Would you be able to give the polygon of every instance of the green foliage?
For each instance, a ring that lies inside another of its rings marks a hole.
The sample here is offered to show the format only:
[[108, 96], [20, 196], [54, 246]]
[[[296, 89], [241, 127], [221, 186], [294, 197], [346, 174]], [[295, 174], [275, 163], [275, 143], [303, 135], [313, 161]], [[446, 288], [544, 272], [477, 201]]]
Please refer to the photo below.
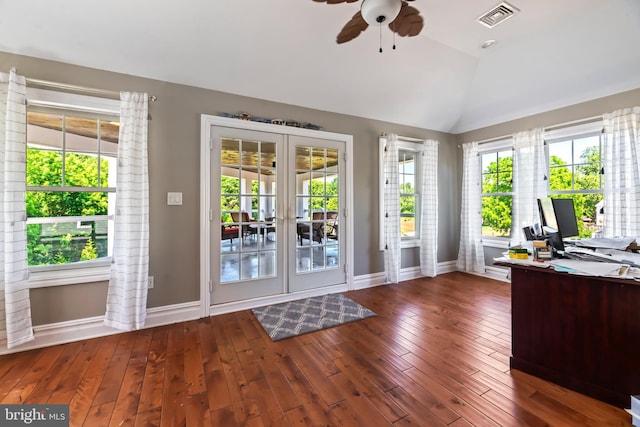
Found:
[[[97, 157], [78, 153], [66, 153], [64, 168], [65, 181], [63, 186], [63, 164], [61, 152], [29, 149], [27, 155], [27, 185], [35, 187], [53, 187], [52, 190], [66, 187], [77, 187], [96, 188], [96, 192], [86, 191], [28, 191], [26, 195], [26, 206], [27, 216], [31, 218], [108, 215], [108, 194], [98, 188], [98, 180], [104, 187], [108, 182], [108, 173], [109, 167], [107, 159], [101, 159], [99, 172]], [[55, 224], [30, 224], [27, 228], [27, 249], [29, 265], [64, 264], [81, 260], [97, 258], [99, 253], [106, 254], [106, 247], [96, 248], [94, 241], [88, 232], [81, 230], [73, 230], [73, 235], [69, 230], [69, 223], [57, 223]], [[95, 223], [90, 234], [95, 236]]]
[[512, 211], [512, 196], [492, 196], [492, 197], [483, 197], [482, 209], [483, 229], [487, 232], [483, 234], [489, 234], [502, 237], [510, 234], [512, 219], [511, 215]]
[[[554, 156], [550, 159], [552, 168], [550, 183], [550, 189], [560, 191], [567, 190], [596, 190], [600, 188], [600, 169], [601, 167], [599, 149], [592, 146], [584, 150], [580, 156], [580, 163], [575, 165], [575, 169], [572, 183], [572, 176], [569, 167], [559, 158]], [[596, 204], [600, 202], [603, 198], [603, 194], [589, 193], [573, 193], [575, 194], [557, 195], [552, 196], [558, 198], [569, 198], [573, 199], [576, 213], [579, 233], [579, 237], [590, 237], [596, 226]]]
[[[103, 192], [65, 192], [52, 191], [48, 192], [28, 192], [26, 198], [27, 217], [46, 217], [106, 215], [108, 211], [108, 195]], [[62, 156], [57, 152], [34, 150], [28, 150], [27, 173], [27, 186], [60, 187], [62, 183]], [[70, 186], [96, 188], [98, 184], [98, 163], [96, 157], [75, 153], [67, 153], [65, 167], [65, 186]], [[108, 160], [101, 159], [101, 174], [103, 182], [108, 182]]]
[[94, 240], [90, 238], [87, 242], [81, 253], [80, 261], [81, 260], [89, 260], [96, 259], [97, 257], [97, 251], [93, 241]]
[[[580, 154], [580, 163], [575, 165], [573, 175], [570, 167], [560, 157], [553, 155], [549, 157], [549, 190], [556, 191], [594, 190], [600, 189], [600, 156], [598, 147], [589, 147]], [[511, 227], [511, 207], [512, 202], [510, 196], [485, 196], [482, 201], [483, 234], [491, 234], [497, 236], [509, 236]], [[595, 228], [596, 218], [596, 206], [603, 198], [602, 194], [590, 193], [571, 193], [552, 196], [558, 198], [570, 198], [574, 200], [580, 237], [590, 237]], [[483, 193], [504, 193], [512, 191], [511, 183], [512, 157], [503, 157], [487, 166], [483, 173], [482, 189]]]
[[28, 252], [28, 265], [37, 265], [50, 264], [51, 257], [50, 253], [51, 246], [41, 242], [40, 238], [42, 231], [42, 224], [31, 224], [27, 226], [27, 238], [28, 244], [27, 248]]
[[[496, 236], [508, 236], [511, 228], [511, 220], [512, 196], [483, 196], [481, 213], [483, 222], [483, 230], [492, 230], [492, 234]], [[483, 172], [482, 187], [482, 193], [508, 193], [512, 191], [512, 170], [513, 166], [512, 157], [502, 157], [496, 162], [491, 162]]]
[[[582, 163], [576, 167], [577, 172], [575, 187], [581, 189], [597, 189], [601, 187], [601, 178], [600, 171], [601, 167], [599, 151], [597, 147], [588, 147], [581, 155], [580, 159]], [[585, 219], [587, 223], [595, 224], [596, 218], [596, 204], [600, 202], [603, 198], [603, 194], [595, 194], [586, 193], [578, 195], [580, 197], [573, 197], [576, 213], [579, 219]], [[584, 237], [590, 237], [592, 230], [585, 226]], [[582, 224], [583, 221], [578, 221], [579, 229]]]
[[337, 177], [332, 180], [327, 182], [325, 187], [325, 179], [315, 179], [310, 181], [310, 185], [309, 192], [312, 197], [310, 199], [310, 207], [312, 212], [325, 210], [328, 211], [337, 211], [339, 207], [338, 204], [338, 179]]
[[562, 159], [556, 156], [551, 156], [549, 160], [550, 163], [549, 168], [550, 172], [549, 181], [549, 188], [551, 191], [572, 190], [572, 174], [570, 169]]
[[400, 185], [400, 210], [401, 214], [415, 214], [415, 191], [411, 183], [405, 183]]
[[[239, 196], [240, 190], [240, 181], [238, 177], [221, 176], [221, 202], [220, 206], [222, 211], [240, 211], [240, 200]], [[224, 213], [222, 216], [222, 222], [228, 222], [232, 221], [230, 214]]]

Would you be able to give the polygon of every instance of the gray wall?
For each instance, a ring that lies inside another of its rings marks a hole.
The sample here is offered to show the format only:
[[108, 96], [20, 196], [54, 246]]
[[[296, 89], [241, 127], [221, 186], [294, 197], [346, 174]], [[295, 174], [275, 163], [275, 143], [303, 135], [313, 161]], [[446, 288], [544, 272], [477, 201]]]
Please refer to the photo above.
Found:
[[[155, 276], [155, 288], [149, 291], [148, 306], [155, 307], [199, 300], [199, 174], [200, 114], [209, 114], [247, 112], [255, 116], [275, 117], [317, 124], [327, 131], [354, 135], [354, 149], [355, 263], [353, 270], [356, 277], [383, 271], [383, 258], [378, 246], [378, 134], [383, 131], [420, 139], [430, 138], [439, 140], [439, 210], [440, 220], [438, 262], [456, 260], [459, 235], [459, 163], [456, 137], [450, 134], [300, 107], [88, 68], [0, 52], [0, 72], [15, 66], [19, 74], [27, 77], [118, 91], [123, 90], [149, 93], [158, 97], [158, 101], [150, 104], [149, 141], [150, 205], [150, 274]], [[36, 325], [104, 314], [106, 287], [104, 283], [73, 285], [32, 290], [32, 309]], [[166, 206], [166, 194], [169, 190], [183, 192], [183, 206]], [[417, 250], [404, 250], [403, 267], [418, 265]], [[51, 308], [52, 301], [66, 301], [59, 308]]]
[[[458, 249], [462, 151], [458, 146], [465, 142], [496, 137], [540, 126], [548, 126], [598, 115], [621, 108], [640, 105], [640, 89], [456, 135], [305, 108], [213, 91], [0, 52], [0, 72], [16, 67], [19, 74], [29, 77], [104, 89], [144, 92], [158, 96], [158, 102], [150, 103], [149, 154], [150, 194], [150, 274], [155, 275], [155, 288], [149, 291], [148, 306], [155, 307], [199, 300], [199, 167], [200, 115], [245, 111], [257, 116], [274, 117], [318, 124], [328, 131], [349, 134], [354, 136], [355, 276], [383, 272], [382, 254], [378, 249], [378, 134], [383, 131], [416, 138], [431, 138], [439, 140], [439, 217], [438, 262], [456, 260]], [[31, 291], [34, 324], [38, 325], [104, 314], [106, 282], [35, 289]], [[403, 268], [419, 264], [418, 250], [403, 250]], [[183, 191], [183, 206], [166, 206], [167, 191]], [[52, 307], [51, 301], [56, 301], [57, 307]], [[494, 256], [487, 253], [487, 260]]]
[[[517, 132], [539, 127], [550, 128], [562, 124], [602, 115], [616, 110], [640, 105], [640, 89], [633, 90], [562, 108], [483, 128], [457, 135], [459, 144], [473, 141], [477, 141], [510, 135]], [[494, 248], [485, 248], [485, 264], [491, 264], [494, 257], [500, 256], [503, 250]], [[462, 171], [462, 153], [460, 149], [458, 168]]]
[[602, 115], [620, 109], [640, 105], [640, 89], [620, 93], [586, 102], [577, 104], [522, 118], [475, 130], [457, 135], [459, 144], [474, 141], [481, 141], [487, 139], [509, 135], [514, 133], [539, 127], [547, 128], [574, 121]]

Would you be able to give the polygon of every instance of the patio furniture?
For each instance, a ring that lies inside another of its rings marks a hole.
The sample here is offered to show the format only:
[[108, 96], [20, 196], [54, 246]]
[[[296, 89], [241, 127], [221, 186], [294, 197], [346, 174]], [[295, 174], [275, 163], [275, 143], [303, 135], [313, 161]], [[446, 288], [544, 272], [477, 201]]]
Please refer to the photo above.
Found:
[[258, 230], [256, 227], [252, 227], [252, 225], [255, 221], [250, 217], [248, 213], [243, 211], [243, 212], [230, 212], [234, 224], [235, 222], [242, 230], [242, 234], [243, 242], [246, 237], [258, 234]]
[[225, 225], [224, 222], [221, 226], [221, 240], [230, 240], [232, 244], [233, 243], [233, 239], [239, 237], [239, 232], [240, 228], [234, 225]]

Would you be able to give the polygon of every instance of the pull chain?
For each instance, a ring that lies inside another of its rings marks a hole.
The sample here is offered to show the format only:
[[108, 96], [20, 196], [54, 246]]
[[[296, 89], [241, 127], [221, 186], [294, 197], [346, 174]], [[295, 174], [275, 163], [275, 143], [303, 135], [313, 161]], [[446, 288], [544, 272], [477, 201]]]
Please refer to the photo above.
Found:
[[380, 21], [379, 26], [379, 52], [382, 53], [383, 51], [382, 46], [381, 48], [382, 42], [382, 24]]

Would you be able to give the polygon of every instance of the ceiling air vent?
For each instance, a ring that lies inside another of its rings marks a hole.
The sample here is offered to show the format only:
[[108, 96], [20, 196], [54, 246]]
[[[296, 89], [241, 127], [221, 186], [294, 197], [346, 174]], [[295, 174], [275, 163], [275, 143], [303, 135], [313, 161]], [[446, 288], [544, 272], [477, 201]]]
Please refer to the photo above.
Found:
[[516, 7], [506, 2], [503, 2], [498, 5], [478, 18], [477, 21], [489, 28], [492, 28], [509, 18], [519, 11]]

